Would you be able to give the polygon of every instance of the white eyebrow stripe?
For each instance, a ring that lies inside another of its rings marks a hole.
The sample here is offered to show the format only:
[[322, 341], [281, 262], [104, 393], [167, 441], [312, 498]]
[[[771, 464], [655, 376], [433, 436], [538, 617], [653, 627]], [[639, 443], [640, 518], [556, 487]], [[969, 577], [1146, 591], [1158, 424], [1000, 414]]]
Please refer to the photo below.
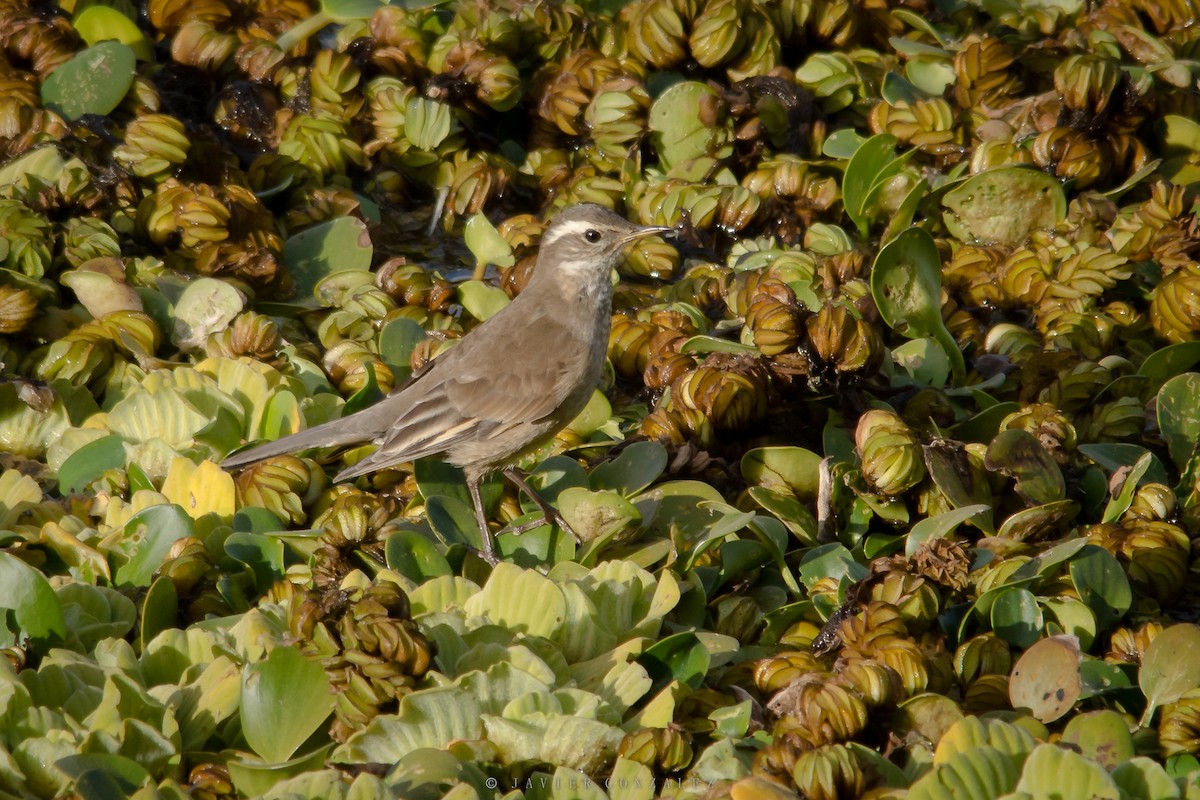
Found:
[[541, 242], [541, 246], [547, 245], [558, 239], [571, 234], [581, 234], [587, 230], [595, 227], [594, 223], [591, 223], [584, 220], [573, 220], [557, 223], [551, 227], [543, 237]]

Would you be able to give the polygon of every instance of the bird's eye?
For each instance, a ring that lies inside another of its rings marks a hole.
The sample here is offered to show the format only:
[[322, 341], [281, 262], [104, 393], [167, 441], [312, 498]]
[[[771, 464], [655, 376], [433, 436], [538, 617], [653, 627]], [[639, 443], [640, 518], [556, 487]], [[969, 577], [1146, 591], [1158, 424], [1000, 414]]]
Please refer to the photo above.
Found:
[[593, 229], [588, 229], [584, 234], [584, 238], [590, 243], [596, 243], [600, 241], [602, 237], [601, 233]]

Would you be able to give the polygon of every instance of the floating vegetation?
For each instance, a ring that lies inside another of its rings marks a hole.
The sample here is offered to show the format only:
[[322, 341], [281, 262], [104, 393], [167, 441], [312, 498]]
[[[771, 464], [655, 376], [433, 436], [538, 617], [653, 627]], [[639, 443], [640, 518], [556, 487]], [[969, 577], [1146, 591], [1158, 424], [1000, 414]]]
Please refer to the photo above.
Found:
[[[1195, 550], [1200, 528], [1200, 122], [1200, 6], [1179, 2], [742, 0], [463, 0], [427, 7], [334, 0], [0, 3], [0, 653], [0, 793], [10, 797], [753, 798], [1146, 798], [1200, 797], [1200, 641]], [[232, 474], [217, 466], [234, 449], [332, 420], [373, 403], [510, 301], [527, 283], [548, 217], [577, 202], [598, 203], [677, 235], [642, 239], [618, 267], [607, 378], [583, 413], [522, 465], [580, 540], [547, 525], [511, 532], [542, 514], [530, 499], [493, 479], [482, 492], [503, 561], [493, 568], [474, 554], [480, 537], [462, 474], [431, 460], [333, 485], [329, 476], [366, 455], [365, 448], [274, 457]]]

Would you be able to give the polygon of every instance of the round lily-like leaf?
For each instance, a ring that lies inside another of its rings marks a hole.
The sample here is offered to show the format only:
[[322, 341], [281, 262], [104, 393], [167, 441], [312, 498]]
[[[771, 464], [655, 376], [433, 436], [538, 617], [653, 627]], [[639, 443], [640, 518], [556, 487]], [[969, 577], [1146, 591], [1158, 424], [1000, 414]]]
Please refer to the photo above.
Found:
[[668, 456], [665, 448], [656, 441], [633, 442], [623, 449], [616, 459], [599, 464], [593, 469], [590, 479], [590, 487], [595, 490], [612, 490], [626, 497], [631, 497], [649, 486], [660, 476], [667, 466]]
[[1110, 771], [1135, 756], [1134, 741], [1124, 717], [1111, 709], [1081, 713], [1070, 720], [1063, 731], [1062, 742], [1073, 746], [1086, 758], [1096, 761]]
[[1146, 649], [1138, 676], [1138, 683], [1146, 697], [1147, 705], [1141, 721], [1142, 726], [1148, 725], [1157, 707], [1164, 704], [1174, 702], [1187, 692], [1200, 687], [1200, 626], [1184, 623], [1167, 628], [1154, 638]]
[[58, 470], [59, 489], [64, 492], [81, 491], [92, 481], [98, 478], [107, 470], [122, 468], [126, 462], [126, 454], [122, 437], [115, 434], [111, 434], [84, 445], [67, 457]]
[[1166, 346], [1147, 356], [1138, 369], [1138, 374], [1147, 377], [1153, 381], [1165, 381], [1190, 369], [1200, 362], [1200, 341], [1187, 341]]
[[[63, 273], [59, 280], [73, 290], [79, 300], [94, 318], [99, 319], [110, 313], [118, 311], [142, 311], [144, 307], [141, 297], [135, 289], [123, 281], [116, 280], [104, 272], [92, 269], [80, 269]], [[101, 259], [94, 259], [89, 265]], [[103, 7], [93, 6], [98, 9]]]
[[1127, 575], [1115, 557], [1102, 547], [1090, 545], [1071, 561], [1069, 568], [1071, 579], [1081, 600], [1093, 611], [1100, 629], [1107, 629], [1121, 619], [1132, 605], [1133, 595]]
[[1172, 459], [1180, 469], [1184, 469], [1195, 453], [1200, 436], [1200, 373], [1189, 372], [1178, 375], [1165, 382], [1157, 394], [1157, 411], [1158, 423]]
[[117, 107], [132, 85], [136, 66], [136, 55], [129, 46], [118, 41], [104, 41], [84, 49], [52, 72], [41, 85], [41, 95], [44, 105], [70, 122], [89, 114], [105, 116]]
[[323, 278], [336, 272], [346, 270], [369, 270], [373, 254], [373, 247], [366, 225], [359, 219], [352, 217], [341, 217], [303, 230], [287, 239], [284, 249], [284, 259], [296, 288], [296, 296], [303, 300], [311, 297], [318, 282]]
[[722, 102], [719, 93], [707, 84], [695, 81], [685, 81], [673, 85], [661, 94], [651, 107], [649, 118], [655, 149], [663, 166], [667, 168], [694, 159], [710, 155], [723, 143], [724, 130], [719, 123], [702, 118], [702, 108], [710, 109], [713, 116], [719, 116]]
[[175, 305], [174, 314], [175, 323], [171, 339], [185, 349], [200, 348], [211, 333], [224, 330], [237, 315], [243, 311], [246, 303], [246, 297], [230, 283], [212, 278], [200, 278], [188, 284]]
[[606, 490], [595, 491], [579, 488], [567, 488], [558, 497], [560, 512], [581, 540], [586, 543], [610, 537], [641, 520], [641, 514], [635, 506], [616, 492]]
[[500, 267], [512, 267], [515, 261], [511, 245], [499, 233], [483, 213], [476, 213], [468, 219], [464, 227], [464, 242], [475, 258], [478, 266], [494, 265]]
[[1064, 499], [1066, 490], [1065, 481], [1058, 465], [1033, 434], [1021, 429], [1011, 429], [1002, 432], [994, 438], [988, 448], [985, 459], [985, 467], [1013, 477], [1016, 481], [1015, 491], [1029, 504], [1044, 504]]
[[388, 567], [419, 584], [436, 577], [453, 574], [449, 564], [435, 543], [416, 531], [401, 530], [389, 536], [386, 541], [386, 560]]
[[131, 551], [129, 559], [115, 572], [114, 583], [119, 587], [137, 587], [148, 586], [174, 543], [180, 539], [195, 535], [193, 521], [181, 507], [171, 504], [152, 506], [143, 510], [130, 519], [125, 528], [122, 541], [127, 543]]
[[1032, 507], [1015, 513], [1006, 518], [997, 533], [999, 537], [1016, 541], [1034, 540], [1051, 535], [1054, 531], [1063, 527], [1077, 516], [1080, 510], [1080, 504], [1069, 500], [1061, 500]]
[[748, 484], [761, 486], [795, 495], [802, 503], [815, 500], [819, 487], [819, 467], [822, 459], [819, 455], [801, 447], [776, 446], [751, 449], [743, 456], [740, 463], [741, 474]]
[[481, 281], [471, 280], [460, 284], [457, 290], [459, 301], [470, 315], [476, 319], [482, 321], [488, 319], [509, 304], [510, 299], [504, 291], [496, 287], [490, 286]]
[[659, 686], [673, 679], [694, 689], [699, 687], [709, 669], [711, 658], [708, 650], [694, 632], [683, 632], [666, 637], [647, 648], [636, 660], [643, 666]]
[[899, 235], [880, 250], [872, 269], [870, 282], [872, 295], [882, 318], [889, 327], [910, 339], [928, 337], [937, 341], [949, 359], [955, 376], [961, 378], [965, 372], [965, 363], [959, 347], [941, 319], [941, 258], [932, 236], [921, 228], [910, 228]]
[[1040, 721], [1048, 723], [1061, 718], [1073, 708], [1082, 691], [1080, 672], [1081, 657], [1077, 640], [1068, 636], [1056, 636], [1038, 641], [1025, 652], [1013, 667], [1009, 684], [1009, 696], [1014, 708], [1027, 708]]
[[994, 599], [990, 611], [991, 624], [997, 635], [1014, 645], [1021, 647], [1027, 647], [1037, 640], [1043, 628], [1044, 620], [1041, 610], [1034, 595], [1026, 589], [1018, 587], [1009, 587], [999, 592]]
[[88, 45], [95, 45], [106, 40], [114, 40], [128, 46], [139, 61], [153, 61], [153, 49], [151, 43], [133, 20], [115, 8], [102, 5], [91, 5], [79, 12], [73, 19], [73, 26]]
[[1000, 167], [975, 175], [945, 194], [942, 202], [946, 209], [942, 217], [951, 234], [964, 243], [997, 244], [1012, 247], [1022, 244], [1033, 230], [1051, 228], [1065, 217], [1067, 208], [1066, 197], [1058, 180], [1042, 171], [1023, 167]]
[[10, 642], [28, 639], [39, 648], [44, 647], [53, 639], [61, 639], [66, 633], [65, 620], [59, 600], [49, 583], [40, 572], [11, 554], [0, 552], [0, 608], [10, 610], [17, 630], [10, 630], [7, 637]]
[[334, 698], [324, 670], [319, 663], [305, 658], [295, 647], [284, 646], [273, 649], [264, 661], [245, 666], [242, 677], [241, 716], [243, 733], [248, 744], [267, 762], [278, 764], [291, 758], [296, 751], [321, 725], [333, 710]]

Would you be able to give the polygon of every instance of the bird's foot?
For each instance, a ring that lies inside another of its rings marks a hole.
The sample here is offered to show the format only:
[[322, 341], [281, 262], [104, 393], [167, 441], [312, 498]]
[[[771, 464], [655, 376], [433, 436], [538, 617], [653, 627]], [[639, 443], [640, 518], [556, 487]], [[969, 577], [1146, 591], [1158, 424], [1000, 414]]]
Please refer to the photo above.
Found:
[[503, 532], [519, 535], [544, 525], [550, 525], [556, 527], [572, 536], [577, 543], [583, 543], [578, 535], [556, 509], [549, 507], [543, 510], [542, 516], [518, 525], [504, 528]]

